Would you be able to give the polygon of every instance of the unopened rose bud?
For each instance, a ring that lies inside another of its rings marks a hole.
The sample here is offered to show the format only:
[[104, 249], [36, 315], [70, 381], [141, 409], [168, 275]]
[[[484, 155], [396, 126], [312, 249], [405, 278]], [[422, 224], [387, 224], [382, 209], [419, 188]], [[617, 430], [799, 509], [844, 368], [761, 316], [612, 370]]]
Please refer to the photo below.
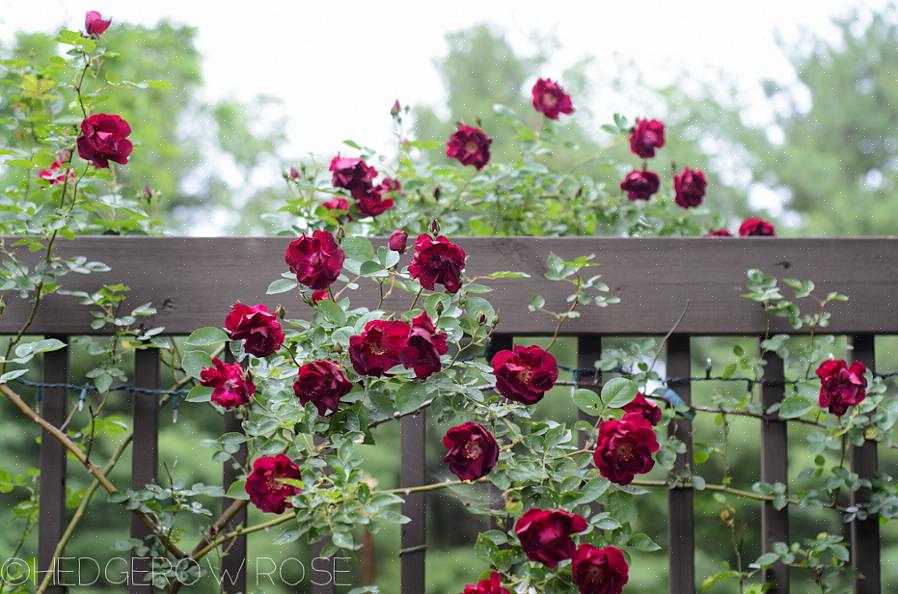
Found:
[[154, 196], [154, 191], [150, 187], [149, 185], [145, 185], [142, 191], [144, 197], [148, 199], [152, 199]]
[[401, 230], [396, 230], [391, 235], [388, 241], [388, 245], [389, 249], [402, 255], [406, 250], [407, 246], [408, 234]]
[[291, 179], [297, 179], [301, 176], [300, 175], [299, 171], [293, 166], [291, 166], [289, 170], [289, 175]]
[[399, 114], [401, 110], [401, 106], [398, 100], [399, 99], [395, 100], [393, 105], [391, 108], [390, 113], [393, 118], [396, 118]]
[[486, 324], [487, 320], [487, 319], [486, 315], [482, 313], [479, 317], [478, 321], [481, 326]]
[[435, 219], [431, 222], [430, 230], [433, 235], [437, 235], [438, 234], [440, 230], [440, 226], [438, 221]]
[[435, 200], [439, 200], [441, 196], [441, 189], [438, 185], [433, 191], [433, 196]]

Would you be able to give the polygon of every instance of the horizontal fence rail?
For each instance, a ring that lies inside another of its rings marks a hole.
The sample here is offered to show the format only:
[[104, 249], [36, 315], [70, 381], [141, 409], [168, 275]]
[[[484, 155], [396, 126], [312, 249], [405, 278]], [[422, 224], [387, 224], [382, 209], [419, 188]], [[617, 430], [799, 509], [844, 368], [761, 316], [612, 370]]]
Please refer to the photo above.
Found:
[[[850, 303], [833, 305], [833, 322], [827, 333], [848, 335], [854, 346], [853, 356], [875, 370], [874, 337], [878, 334], [898, 334], [898, 317], [882, 314], [898, 302], [898, 240], [882, 239], [728, 239], [471, 238], [458, 240], [468, 253], [468, 277], [503, 270], [526, 272], [531, 278], [490, 282], [497, 290], [489, 297], [502, 316], [492, 347], [509, 349], [516, 338], [551, 333], [555, 321], [528, 313], [526, 303], [532, 293], [545, 295], [548, 307], [563, 301], [570, 287], [543, 279], [545, 257], [552, 251], [567, 259], [595, 253], [603, 279], [623, 302], [603, 310], [591, 310], [564, 330], [577, 338], [577, 374], [600, 358], [604, 339], [625, 335], [668, 336], [666, 370], [671, 386], [686, 403], [690, 403], [692, 371], [691, 337], [717, 335], [763, 336], [768, 326], [760, 306], [743, 298], [746, 268], [759, 268], [769, 275], [815, 280], [820, 294], [835, 290], [850, 296]], [[83, 238], [60, 244], [61, 255], [80, 255], [109, 264], [113, 272], [67, 276], [66, 289], [92, 291], [108, 281], [130, 285], [129, 303], [151, 302], [160, 311], [151, 323], [164, 326], [168, 335], [186, 335], [199, 326], [220, 326], [233, 301], [286, 303], [289, 316], [306, 317], [310, 310], [287, 295], [265, 295], [265, 288], [286, 269], [282, 259], [288, 238]], [[65, 526], [66, 455], [57, 441], [45, 435], [40, 444], [41, 490], [38, 567], [46, 571]], [[696, 592], [694, 517], [694, 492], [689, 486], [668, 491], [669, 593], [686, 594]], [[408, 497], [401, 511], [412, 520], [401, 527], [401, 594], [423, 594], [426, 590], [427, 496], [419, 492]], [[134, 427], [131, 486], [141, 488], [157, 476], [159, 393], [131, 391]], [[881, 594], [879, 523], [873, 516], [850, 524], [851, 561], [860, 574], [854, 581], [855, 594]], [[92, 334], [86, 309], [70, 297], [52, 296], [46, 300], [29, 334], [55, 336], [66, 342], [72, 336]], [[426, 483], [427, 412], [401, 418], [401, 488]], [[788, 424], [774, 415], [760, 420], [761, 453], [760, 470], [764, 482], [788, 482]], [[789, 541], [789, 510], [761, 504], [762, 550], [767, 553], [775, 542]], [[235, 579], [223, 585], [223, 592], [246, 592], [246, 536], [237, 539], [222, 561], [222, 570]], [[768, 353], [764, 378], [773, 381], [760, 386], [764, 409], [784, 399], [784, 361]], [[152, 389], [160, 387], [160, 360], [157, 350], [137, 351], [133, 386]], [[62, 424], [71, 405], [65, 388], [43, 388], [41, 414], [54, 425]], [[69, 382], [69, 348], [44, 354], [43, 382], [57, 385]], [[878, 462], [875, 441], [851, 449], [851, 469], [864, 478], [874, 477]], [[688, 472], [692, 465], [692, 422], [682, 417], [668, 429], [687, 445], [687, 451], [676, 458], [675, 472]], [[10, 298], [0, 324], [0, 335], [15, 333], [27, 313], [24, 301]], [[764, 576], [773, 583], [770, 593], [789, 594], [789, 568], [777, 565]], [[373, 288], [351, 293], [355, 305], [376, 303]], [[231, 459], [222, 468], [225, 489], [240, 474]], [[224, 419], [225, 431], [241, 431], [239, 419], [229, 414]], [[147, 534], [144, 524], [132, 519], [131, 537], [142, 538]], [[333, 594], [333, 584], [313, 585], [312, 594]], [[247, 521], [244, 509], [227, 524], [229, 530]], [[131, 593], [153, 592], [149, 585], [131, 584]], [[386, 303], [385, 309], [407, 308], [407, 300]], [[863, 503], [870, 493], [856, 492], [853, 503]], [[494, 491], [492, 504], [502, 506], [501, 493]], [[244, 447], [235, 457], [243, 465], [247, 454]], [[51, 594], [62, 594], [64, 587], [53, 587]], [[135, 558], [137, 570], [148, 569]]]

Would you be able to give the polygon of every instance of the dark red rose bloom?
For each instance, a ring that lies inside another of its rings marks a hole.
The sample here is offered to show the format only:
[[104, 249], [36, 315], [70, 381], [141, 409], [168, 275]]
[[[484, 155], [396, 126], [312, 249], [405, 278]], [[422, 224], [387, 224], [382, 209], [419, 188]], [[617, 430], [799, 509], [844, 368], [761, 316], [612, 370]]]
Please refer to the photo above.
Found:
[[620, 188], [627, 192], [628, 199], [632, 201], [639, 200], [648, 200], [651, 196], [657, 192], [660, 186], [660, 178], [655, 172], [646, 170], [634, 170], [629, 173], [620, 184]]
[[510, 594], [509, 590], [501, 586], [500, 575], [496, 572], [492, 572], [489, 578], [481, 580], [477, 585], [466, 585], [462, 594]]
[[708, 233], [706, 237], [732, 237], [732, 234], [726, 229], [719, 229], [717, 230], [713, 230]]
[[572, 575], [579, 588], [580, 594], [620, 594], [628, 581], [628, 565], [622, 552], [614, 546], [599, 548], [583, 542], [577, 550], [572, 561]]
[[558, 119], [559, 114], [572, 114], [574, 110], [570, 96], [556, 83], [549, 79], [538, 79], [532, 89], [532, 103], [535, 110], [543, 114], [548, 118], [554, 120]]
[[212, 402], [226, 409], [232, 409], [249, 403], [256, 388], [239, 363], [226, 364], [217, 358], [212, 359], [213, 367], [203, 369], [200, 373], [201, 385], [214, 388], [211, 397]]
[[279, 481], [283, 478], [301, 480], [300, 468], [283, 453], [276, 456], [264, 456], [255, 460], [252, 471], [248, 476], [245, 483], [245, 490], [249, 496], [251, 502], [262, 511], [279, 514], [293, 506], [286, 500], [300, 492], [300, 488]]
[[466, 255], [462, 248], [452, 243], [444, 236], [440, 236], [435, 239], [427, 234], [420, 234], [415, 243], [415, 253], [413, 259], [408, 268], [410, 275], [414, 278], [418, 279], [421, 286], [433, 291], [436, 283], [443, 284], [447, 291], [454, 294], [458, 291], [461, 285], [461, 272], [464, 268]]
[[330, 295], [326, 289], [321, 289], [313, 292], [312, 296], [312, 300], [315, 304], [320, 301], [330, 300]]
[[317, 230], [310, 236], [304, 234], [289, 244], [286, 251], [285, 260], [291, 271], [296, 274], [297, 281], [312, 289], [318, 290], [327, 288], [339, 277], [345, 257], [344, 251], [339, 247], [333, 235], [329, 231]]
[[866, 368], [862, 362], [854, 361], [848, 366], [845, 360], [827, 360], [820, 364], [816, 372], [821, 382], [821, 387], [818, 400], [821, 408], [827, 408], [829, 412], [837, 416], [843, 416], [850, 406], [859, 404], [865, 399], [867, 384], [865, 376]]
[[437, 332], [435, 326], [427, 313], [423, 312], [413, 319], [406, 343], [400, 353], [400, 361], [406, 369], [414, 369], [417, 379], [425, 379], [432, 374], [441, 370], [440, 356], [448, 352], [447, 338], [445, 333]]
[[127, 122], [118, 115], [104, 114], [92, 114], [81, 122], [81, 134], [77, 140], [78, 154], [84, 159], [92, 162], [97, 168], [107, 168], [109, 161], [127, 165], [128, 157], [132, 153], [133, 145], [127, 138], [132, 131]]
[[61, 158], [57, 158], [49, 167], [40, 171], [38, 177], [46, 181], [51, 185], [54, 185], [58, 183], [64, 183], [67, 175], [71, 181], [75, 178], [75, 171], [69, 168], [63, 168], [64, 162]]
[[281, 347], [285, 337], [276, 315], [269, 312], [263, 304], [258, 304], [252, 307], [238, 302], [234, 304], [225, 321], [225, 328], [233, 340], [242, 340], [245, 352], [258, 357], [268, 357]]
[[635, 412], [640, 414], [653, 426], [657, 425], [661, 420], [663, 413], [659, 407], [649, 400], [641, 393], [637, 393], [636, 398], [622, 408], [625, 412]]
[[384, 198], [378, 188], [370, 188], [367, 192], [357, 198], [356, 205], [360, 212], [366, 216], [376, 217], [390, 209], [394, 206], [394, 198]]
[[449, 450], [442, 460], [449, 464], [450, 471], [462, 480], [475, 480], [487, 475], [495, 465], [499, 456], [499, 448], [496, 441], [486, 428], [479, 424], [472, 422], [467, 422], [461, 425], [449, 429], [443, 439], [444, 446]]
[[759, 218], [751, 217], [744, 220], [741, 224], [739, 230], [740, 237], [755, 236], [767, 236], [771, 237], [775, 236], [775, 230], [772, 224]]
[[490, 157], [490, 148], [491, 140], [480, 128], [459, 124], [458, 128], [450, 137], [447, 143], [446, 156], [458, 160], [462, 165], [475, 167], [478, 171], [488, 164]]
[[331, 211], [338, 210], [343, 212], [348, 213], [350, 209], [350, 205], [349, 200], [344, 197], [339, 196], [335, 196], [330, 200], [323, 203], [322, 206]]
[[598, 441], [594, 456], [594, 462], [603, 477], [617, 484], [626, 485], [632, 482], [636, 474], [648, 473], [654, 467], [653, 453], [660, 449], [653, 427], [640, 412], [628, 412], [620, 419], [609, 419], [600, 423]]
[[697, 207], [701, 204], [704, 196], [707, 183], [704, 174], [701, 170], [685, 168], [682, 172], [675, 175], [674, 181], [675, 197], [676, 203], [683, 208]]
[[350, 358], [354, 368], [359, 374], [377, 377], [385, 375], [388, 370], [395, 366], [400, 364], [400, 353], [406, 345], [410, 330], [409, 324], [401, 321], [372, 320], [368, 322], [360, 335], [350, 337], [350, 346], [349, 350]]
[[99, 12], [91, 10], [86, 13], [85, 20], [85, 30], [88, 35], [101, 35], [107, 30], [111, 23], [111, 18], [104, 20]]
[[514, 346], [512, 351], [506, 350], [499, 351], [492, 359], [493, 372], [496, 377], [496, 388], [499, 393], [512, 400], [529, 405], [539, 402], [547, 391], [553, 387], [558, 377], [558, 367], [555, 357], [537, 345], [530, 346]]
[[293, 391], [303, 405], [312, 402], [316, 407], [320, 415], [325, 416], [337, 410], [341, 398], [352, 390], [352, 384], [339, 366], [330, 361], [322, 360], [304, 364], [299, 368], [298, 376], [293, 385]]
[[332, 174], [332, 186], [340, 188], [344, 188], [350, 191], [351, 195], [357, 199], [371, 189], [373, 180], [377, 175], [376, 169], [367, 165], [361, 158], [352, 158], [342, 157], [338, 154], [332, 160], [328, 169]]
[[390, 250], [403, 254], [406, 250], [407, 246], [408, 234], [401, 230], [395, 230], [390, 236], [388, 242], [388, 246]]
[[383, 194], [393, 192], [397, 192], [401, 190], [401, 184], [398, 179], [392, 178], [385, 178], [375, 187]]
[[539, 562], [551, 568], [555, 568], [560, 561], [571, 558], [575, 553], [576, 548], [570, 534], [581, 532], [587, 529], [588, 524], [581, 516], [562, 510], [545, 510], [534, 508], [527, 511], [517, 522], [515, 526], [515, 532], [521, 544], [522, 549], [531, 561]]
[[662, 148], [665, 143], [665, 130], [664, 125], [661, 121], [653, 119], [649, 120], [637, 119], [636, 124], [631, 133], [630, 140], [631, 151], [640, 157], [645, 158], [650, 158], [655, 156], [656, 150]]

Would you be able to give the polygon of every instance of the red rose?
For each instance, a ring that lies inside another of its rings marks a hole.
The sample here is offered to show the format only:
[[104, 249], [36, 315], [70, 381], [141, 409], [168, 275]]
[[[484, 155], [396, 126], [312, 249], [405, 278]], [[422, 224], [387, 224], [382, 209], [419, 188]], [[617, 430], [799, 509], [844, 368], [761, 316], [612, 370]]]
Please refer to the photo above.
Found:
[[99, 12], [91, 10], [86, 13], [85, 20], [85, 30], [88, 35], [101, 35], [107, 30], [111, 23], [111, 18], [104, 20]]
[[293, 506], [286, 500], [300, 492], [300, 488], [284, 483], [279, 480], [283, 478], [301, 480], [300, 468], [282, 453], [275, 456], [264, 456], [255, 460], [252, 471], [248, 476], [245, 483], [245, 490], [249, 496], [251, 502], [264, 512], [280, 514]]
[[464, 268], [466, 255], [462, 248], [452, 243], [444, 236], [440, 236], [435, 239], [426, 234], [420, 234], [415, 243], [415, 253], [413, 259], [408, 268], [410, 275], [418, 280], [423, 287], [433, 291], [436, 283], [443, 284], [447, 291], [454, 294], [458, 291], [461, 285], [461, 272]]
[[344, 213], [348, 213], [350, 208], [350, 204], [347, 198], [339, 196], [335, 196], [330, 200], [323, 203], [322, 206], [331, 211], [338, 210]]
[[38, 177], [46, 181], [51, 185], [65, 182], [67, 174], [70, 180], [75, 179], [75, 174], [74, 170], [67, 168], [60, 170], [64, 164], [64, 162], [61, 158], [57, 158], [49, 167], [40, 171]]
[[510, 594], [509, 591], [501, 586], [500, 575], [496, 572], [492, 572], [489, 578], [481, 580], [476, 586], [467, 584], [462, 594]]
[[352, 390], [352, 384], [347, 378], [340, 367], [330, 361], [322, 360], [304, 364], [299, 368], [298, 376], [293, 385], [293, 391], [303, 405], [312, 402], [317, 408], [320, 415], [325, 416], [337, 410], [341, 398]]
[[741, 224], [739, 230], [740, 237], [755, 236], [767, 236], [771, 237], [775, 236], [775, 230], [772, 224], [759, 218], [751, 217], [744, 220]]
[[628, 412], [620, 419], [612, 419], [600, 422], [598, 440], [594, 456], [594, 462], [603, 477], [617, 484], [626, 485], [632, 482], [636, 474], [648, 473], [654, 467], [653, 453], [659, 450], [659, 445], [652, 426], [640, 412]]
[[254, 384], [248, 377], [239, 363], [226, 364], [217, 358], [212, 359], [213, 367], [203, 369], [200, 373], [201, 385], [214, 388], [211, 397], [212, 402], [226, 409], [232, 409], [249, 403], [256, 388]]
[[310, 236], [304, 234], [288, 245], [285, 256], [285, 261], [300, 283], [315, 290], [324, 289], [330, 286], [339, 277], [345, 257], [344, 252], [338, 245], [330, 231], [317, 230]]
[[401, 230], [395, 230], [390, 236], [388, 242], [388, 246], [390, 250], [403, 254], [406, 250], [407, 246], [408, 234]]
[[704, 174], [701, 170], [685, 168], [682, 172], [675, 175], [674, 181], [675, 195], [675, 200], [677, 204], [683, 208], [697, 207], [701, 204], [704, 196], [707, 183]]
[[448, 352], [447, 338], [445, 333], [438, 333], [432, 321], [425, 311], [418, 316], [414, 318], [405, 344], [400, 353], [400, 361], [406, 369], [413, 369], [417, 378], [425, 379], [432, 374], [441, 370], [440, 356]]
[[388, 370], [400, 363], [400, 353], [405, 346], [411, 328], [407, 323], [400, 321], [373, 320], [368, 322], [360, 335], [350, 337], [350, 346], [349, 350], [350, 358], [354, 368], [359, 374], [377, 377], [385, 375]]
[[369, 188], [364, 194], [357, 196], [356, 205], [359, 210], [363, 215], [368, 216], [375, 217], [390, 209], [394, 206], [394, 198], [384, 198], [378, 188]]
[[732, 237], [732, 234], [726, 229], [720, 229], [711, 231], [706, 235], [709, 237]]
[[558, 367], [555, 357], [537, 345], [530, 346], [514, 346], [512, 351], [506, 350], [499, 351], [492, 359], [493, 372], [496, 377], [496, 388], [499, 393], [512, 400], [529, 405], [539, 402], [547, 391], [553, 387], [558, 377]]
[[572, 575], [579, 588], [580, 594], [620, 594], [628, 581], [628, 566], [622, 552], [614, 546], [599, 548], [583, 542], [577, 550], [572, 560]]
[[630, 143], [631, 151], [635, 154], [643, 158], [650, 158], [655, 156], [656, 149], [662, 148], [665, 143], [665, 132], [664, 125], [661, 121], [653, 119], [649, 120], [636, 119], [636, 126], [631, 130]]
[[844, 360], [827, 360], [820, 364], [816, 372], [821, 381], [821, 386], [818, 399], [821, 408], [827, 408], [829, 412], [837, 416], [843, 416], [850, 406], [859, 404], [865, 399], [867, 383], [865, 376], [866, 368], [862, 362], [854, 361], [849, 367]]
[[104, 114], [92, 114], [81, 122], [81, 134], [77, 140], [78, 154], [84, 159], [92, 162], [97, 168], [107, 168], [109, 160], [121, 164], [126, 164], [133, 148], [132, 143], [126, 138], [131, 133], [131, 129], [127, 122], [118, 115]]
[[312, 294], [312, 300], [314, 304], [320, 301], [330, 300], [330, 295], [326, 289], [321, 289], [319, 290], [315, 290]]
[[495, 439], [482, 425], [472, 422], [467, 422], [461, 425], [449, 429], [443, 439], [443, 444], [449, 450], [442, 460], [449, 464], [450, 471], [462, 480], [475, 480], [487, 475], [495, 465], [499, 456], [499, 448]]
[[538, 79], [532, 89], [532, 103], [535, 110], [543, 114], [550, 119], [557, 120], [560, 114], [572, 114], [574, 110], [570, 96], [556, 83], [549, 79]]
[[457, 159], [464, 166], [472, 165], [479, 171], [490, 161], [490, 148], [491, 140], [480, 128], [459, 124], [458, 128], [450, 137], [447, 143], [446, 157]]
[[392, 178], [385, 178], [375, 187], [383, 194], [394, 192], [398, 192], [401, 188], [401, 184], [398, 179]]
[[285, 338], [276, 315], [269, 312], [262, 303], [251, 307], [238, 302], [234, 304], [225, 321], [225, 327], [233, 340], [242, 340], [245, 352], [258, 357], [268, 357], [281, 347]]
[[628, 199], [632, 201], [639, 200], [648, 200], [653, 194], [657, 192], [660, 186], [660, 177], [654, 172], [646, 170], [634, 170], [629, 173], [620, 184], [620, 188], [627, 192]]
[[332, 172], [332, 185], [335, 187], [348, 189], [353, 197], [358, 198], [372, 188], [372, 180], [378, 175], [376, 169], [367, 165], [361, 158], [343, 158], [339, 154], [332, 158], [328, 171]]
[[562, 510], [545, 510], [534, 508], [527, 511], [517, 522], [515, 526], [515, 532], [521, 544], [522, 549], [530, 560], [542, 563], [552, 569], [561, 561], [572, 557], [575, 553], [575, 546], [571, 538], [571, 534], [581, 532], [587, 529], [588, 524], [581, 516]]
[[626, 412], [634, 412], [640, 414], [653, 426], [657, 425], [661, 419], [663, 414], [661, 409], [656, 405], [645, 397], [643, 393], [637, 393], [636, 397], [631, 402], [624, 406], [622, 410]]

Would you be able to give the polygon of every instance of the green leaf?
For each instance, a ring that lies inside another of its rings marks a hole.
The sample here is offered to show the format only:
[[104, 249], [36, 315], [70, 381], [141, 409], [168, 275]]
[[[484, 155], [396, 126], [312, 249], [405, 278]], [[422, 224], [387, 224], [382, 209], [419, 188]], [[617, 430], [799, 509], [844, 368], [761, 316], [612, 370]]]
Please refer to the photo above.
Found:
[[198, 385], [193, 387], [187, 395], [185, 399], [188, 402], [210, 402], [213, 389], [210, 387]]
[[8, 382], [27, 373], [29, 369], [17, 369], [5, 373], [0, 376], [0, 385]]
[[189, 351], [184, 354], [182, 364], [186, 373], [192, 377], [199, 379], [201, 370], [212, 366], [212, 361], [210, 355], [203, 351]]
[[598, 394], [593, 390], [581, 388], [575, 391], [572, 398], [576, 406], [585, 413], [591, 416], [599, 416], [602, 409], [602, 401]]
[[637, 385], [631, 379], [618, 377], [610, 380], [604, 384], [601, 393], [601, 398], [605, 405], [611, 408], [620, 408], [628, 404], [636, 397], [637, 391]]
[[425, 385], [419, 382], [411, 381], [404, 384], [396, 393], [396, 404], [400, 414], [407, 414], [419, 408], [430, 398], [430, 394]]
[[780, 407], [779, 412], [780, 417], [784, 419], [790, 419], [800, 417], [812, 410], [816, 404], [813, 400], [799, 395], [791, 395], [784, 399]]
[[627, 546], [642, 552], [651, 552], [659, 550], [662, 548], [647, 535], [643, 533], [635, 533], [627, 541]]
[[346, 322], [346, 315], [341, 306], [329, 300], [323, 300], [316, 303], [316, 308], [319, 314], [327, 321], [337, 326], [343, 326]]
[[230, 339], [227, 334], [222, 328], [207, 327], [195, 330], [186, 340], [184, 345], [197, 347], [212, 346], [217, 346], [226, 342]]
[[298, 284], [295, 280], [287, 279], [279, 279], [271, 282], [265, 293], [270, 295], [282, 293], [290, 291], [296, 288]]
[[367, 238], [359, 236], [345, 237], [341, 243], [341, 247], [344, 251], [347, 258], [359, 262], [363, 262], [376, 259], [374, 249], [371, 243]]

